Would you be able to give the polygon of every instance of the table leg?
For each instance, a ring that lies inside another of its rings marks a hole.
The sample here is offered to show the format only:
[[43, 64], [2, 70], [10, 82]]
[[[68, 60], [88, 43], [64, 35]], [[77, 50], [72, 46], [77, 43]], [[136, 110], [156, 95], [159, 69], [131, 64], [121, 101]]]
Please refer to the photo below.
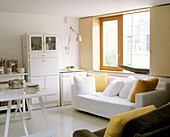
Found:
[[10, 118], [11, 106], [12, 101], [8, 101], [8, 105], [7, 114], [6, 120], [5, 127], [4, 137], [8, 137], [8, 133], [9, 127]]
[[26, 107], [25, 103], [25, 99], [22, 99], [23, 112], [27, 111], [26, 110], [25, 105]]
[[28, 132], [25, 121], [23, 115], [21, 108], [20, 101], [19, 99], [17, 102], [18, 105], [19, 103], [19, 108], [20, 114], [22, 121], [24, 129], [26, 136], [28, 136]]
[[[17, 112], [19, 108], [19, 104], [17, 100], [17, 105], [15, 109], [14, 116], [15, 118], [17, 113]], [[20, 100], [19, 99], [19, 101], [20, 101]]]
[[29, 115], [30, 120], [32, 116], [31, 115], [30, 101], [27, 97], [26, 102], [29, 114]]
[[44, 115], [45, 121], [46, 119], [46, 123], [51, 135], [51, 137], [55, 137], [54, 136], [52, 132], [52, 129], [49, 122], [46, 111], [44, 105], [42, 97], [39, 97], [39, 101]]

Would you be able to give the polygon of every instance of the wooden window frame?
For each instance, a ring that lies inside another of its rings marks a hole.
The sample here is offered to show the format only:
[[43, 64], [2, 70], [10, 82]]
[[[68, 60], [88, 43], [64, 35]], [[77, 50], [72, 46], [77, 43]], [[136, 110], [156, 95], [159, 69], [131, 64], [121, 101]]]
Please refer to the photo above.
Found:
[[[123, 15], [117, 15], [119, 16], [105, 17], [100, 19], [100, 69], [103, 70], [109, 70], [118, 71], [122, 71], [123, 69], [119, 67], [119, 65], [123, 65]], [[118, 67], [103, 66], [103, 22], [107, 21], [111, 21], [112, 20], [118, 20]]]

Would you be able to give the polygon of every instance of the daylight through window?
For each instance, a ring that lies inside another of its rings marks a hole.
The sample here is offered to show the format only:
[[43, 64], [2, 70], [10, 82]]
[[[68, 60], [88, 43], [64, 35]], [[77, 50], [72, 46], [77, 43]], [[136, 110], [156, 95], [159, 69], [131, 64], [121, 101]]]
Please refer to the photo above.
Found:
[[123, 70], [118, 66], [121, 64], [138, 68], [149, 68], [150, 60], [150, 13], [149, 11], [141, 12], [137, 13], [122, 15], [110, 17], [101, 18], [100, 23], [101, 48], [100, 67], [101, 69], [108, 70]]

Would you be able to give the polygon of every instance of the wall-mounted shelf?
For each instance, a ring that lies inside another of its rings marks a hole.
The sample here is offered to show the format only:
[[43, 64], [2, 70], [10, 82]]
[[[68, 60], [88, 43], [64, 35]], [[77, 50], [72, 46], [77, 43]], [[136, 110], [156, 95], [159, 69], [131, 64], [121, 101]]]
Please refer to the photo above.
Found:
[[11, 74], [6, 74], [0, 75], [0, 84], [2, 82], [6, 82], [13, 79], [18, 79], [16, 78], [20, 79], [24, 79], [24, 75], [25, 76], [28, 74], [26, 73], [13, 73]]

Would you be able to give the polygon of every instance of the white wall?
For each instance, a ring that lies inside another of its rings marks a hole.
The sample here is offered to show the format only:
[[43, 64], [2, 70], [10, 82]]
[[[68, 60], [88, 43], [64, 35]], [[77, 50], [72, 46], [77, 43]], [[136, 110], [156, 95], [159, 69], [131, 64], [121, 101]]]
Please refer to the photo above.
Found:
[[[74, 33], [71, 33], [70, 55], [66, 54], [64, 50], [64, 46], [68, 44], [68, 27], [64, 22], [64, 17], [62, 16], [56, 16], [36, 15], [26, 14], [10, 13], [6, 13], [0, 12], [0, 58], [15, 59], [19, 60], [19, 65], [23, 64], [22, 63], [22, 41], [21, 36], [26, 33], [42, 33], [57, 34], [58, 36], [59, 57], [59, 64], [60, 68], [63, 68], [68, 65], [72, 65], [79, 66], [79, 44], [76, 40], [75, 42], [76, 37]], [[70, 24], [75, 30], [79, 31], [79, 25], [78, 18], [68, 18], [68, 24]]]

